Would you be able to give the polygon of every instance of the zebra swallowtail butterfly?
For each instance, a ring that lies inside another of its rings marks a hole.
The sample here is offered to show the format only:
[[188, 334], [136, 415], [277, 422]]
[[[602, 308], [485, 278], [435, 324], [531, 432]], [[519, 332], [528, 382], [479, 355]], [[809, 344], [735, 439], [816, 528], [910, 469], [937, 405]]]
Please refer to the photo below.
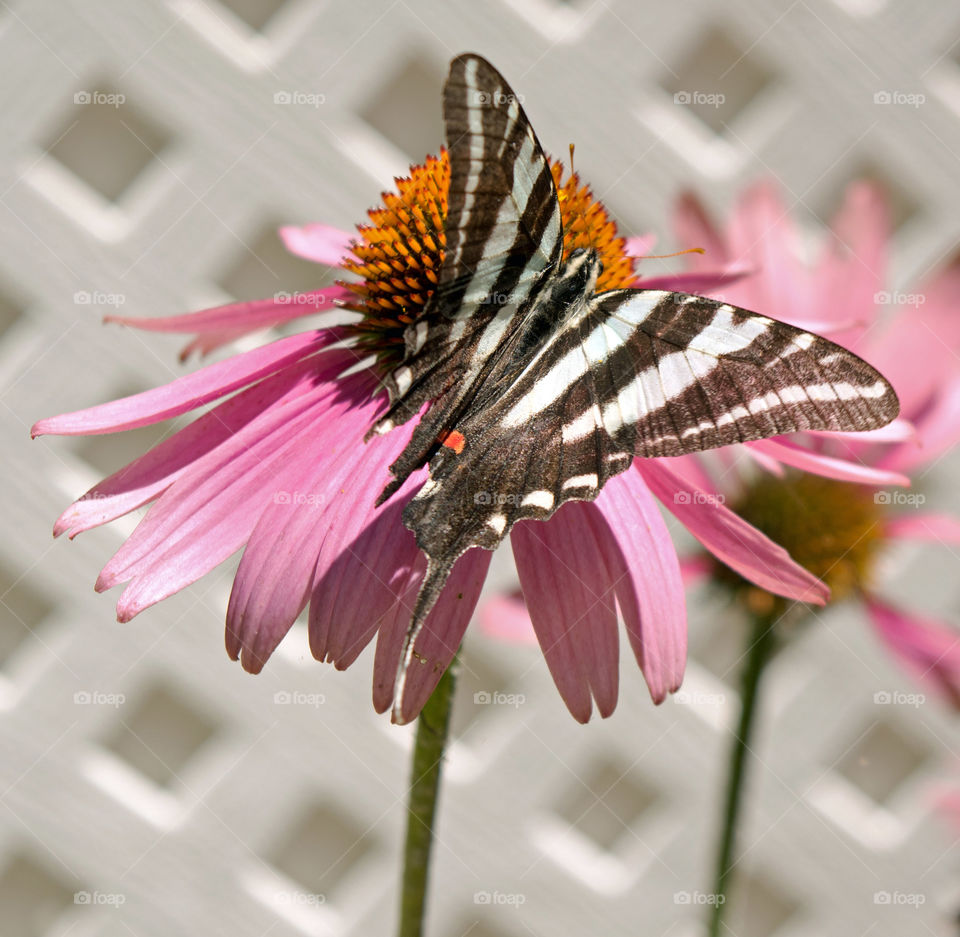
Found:
[[[379, 499], [384, 502], [417, 469], [429, 463], [429, 478], [405, 508], [402, 519], [429, 560], [401, 657], [395, 698], [400, 699], [416, 636], [458, 557], [473, 546], [494, 550], [518, 520], [549, 518], [566, 500], [594, 500], [609, 478], [628, 469], [634, 457], [672, 456], [803, 430], [859, 431], [881, 427], [898, 415], [897, 395], [879, 373], [852, 353], [820, 337], [722, 302], [682, 293], [635, 289], [594, 292], [601, 262], [592, 250], [574, 250], [563, 264], [561, 214], [551, 170], [516, 95], [495, 68], [479, 55], [463, 54], [452, 61], [442, 98], [451, 172], [445, 228], [446, 246], [437, 286], [420, 318], [405, 331], [405, 360], [385, 379], [391, 405], [370, 433], [384, 433], [414, 417], [429, 400], [433, 402], [391, 470], [394, 477]], [[498, 492], [500, 497], [477, 497], [478, 492]]]

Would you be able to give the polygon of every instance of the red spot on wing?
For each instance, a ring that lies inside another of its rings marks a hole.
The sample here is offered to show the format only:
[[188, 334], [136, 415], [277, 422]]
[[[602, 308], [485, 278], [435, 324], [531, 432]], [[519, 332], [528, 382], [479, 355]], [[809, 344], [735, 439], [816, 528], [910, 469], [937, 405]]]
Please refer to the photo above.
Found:
[[463, 452], [465, 445], [466, 439], [464, 435], [458, 431], [454, 430], [442, 432], [438, 437], [438, 441], [444, 446], [451, 449], [458, 455]]

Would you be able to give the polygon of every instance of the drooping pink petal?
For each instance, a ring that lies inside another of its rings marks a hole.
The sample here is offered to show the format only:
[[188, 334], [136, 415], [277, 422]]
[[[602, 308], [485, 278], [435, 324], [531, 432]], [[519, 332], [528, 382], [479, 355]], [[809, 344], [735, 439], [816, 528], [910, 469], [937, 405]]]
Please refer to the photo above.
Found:
[[[373, 701], [377, 712], [383, 712], [393, 706], [392, 720], [403, 725], [417, 716], [455, 655], [471, 618], [485, 580], [491, 556], [489, 551], [473, 548], [459, 558], [435, 607], [428, 616], [414, 645], [414, 655], [405, 682], [403, 699], [395, 701], [393, 697], [398, 664], [404, 637], [410, 622], [409, 612], [380, 627], [374, 665]], [[405, 596], [402, 604], [412, 606], [416, 594], [415, 590]]]
[[510, 644], [525, 645], [537, 644], [537, 640], [522, 592], [518, 590], [508, 594], [495, 594], [480, 604], [477, 614], [479, 629], [489, 636]]
[[96, 585], [100, 592], [119, 582], [131, 580], [118, 601], [118, 618], [128, 620], [147, 607], [193, 582], [245, 544], [261, 514], [278, 491], [288, 490], [288, 478], [295, 474], [311, 439], [321, 432], [337, 435], [339, 418], [351, 410], [361, 385], [372, 386], [369, 375], [359, 375], [346, 389], [344, 380], [322, 385], [284, 405], [272, 408], [196, 464], [164, 493], [104, 569]]
[[807, 431], [809, 436], [820, 439], [857, 443], [897, 443], [915, 440], [917, 433], [916, 428], [910, 420], [899, 417], [884, 426], [871, 430], [855, 432], [833, 431]]
[[596, 525], [595, 535], [609, 573], [613, 578], [618, 603], [634, 653], [655, 703], [660, 703], [681, 685], [686, 661], [687, 625], [683, 582], [676, 550], [657, 504], [638, 472], [629, 470], [608, 481], [593, 506], [604, 518], [606, 525]]
[[690, 191], [681, 195], [677, 202], [673, 218], [674, 229], [677, 242], [684, 246], [704, 248], [704, 255], [692, 254], [688, 256], [688, 264], [692, 270], [703, 270], [724, 265], [730, 262], [731, 257], [725, 240], [711, 220], [701, 201]]
[[935, 542], [943, 544], [960, 544], [960, 519], [949, 515], [929, 513], [919, 514], [900, 514], [887, 520], [885, 524], [886, 535], [891, 538], [908, 539]]
[[745, 443], [752, 451], [760, 452], [786, 465], [829, 478], [878, 486], [892, 485], [910, 487], [910, 478], [897, 472], [878, 468], [861, 462], [855, 462], [826, 455], [805, 449], [786, 439], [769, 439]]
[[[372, 515], [378, 490], [390, 478], [386, 468], [399, 452], [410, 431], [404, 430], [364, 445], [363, 438], [382, 402], [375, 398], [345, 413], [328, 412], [325, 426], [319, 426], [297, 454], [297, 468], [285, 479], [289, 488], [275, 493], [251, 534], [236, 575], [227, 614], [226, 638], [228, 653], [249, 671], [258, 673], [305, 606], [312, 591], [316, 572], [328, 544], [345, 535], [348, 545], [360, 521]], [[354, 596], [357, 609], [342, 609], [347, 625], [361, 623], [367, 591]], [[344, 560], [354, 567], [363, 561], [348, 550]]]
[[878, 464], [885, 468], [904, 471], [910, 471], [918, 466], [929, 464], [960, 441], [960, 374], [955, 374], [952, 378], [945, 380], [923, 410], [912, 418], [916, 429], [916, 439], [893, 448], [878, 459]]
[[828, 587], [789, 557], [786, 551], [729, 509], [715, 496], [698, 488], [666, 466], [664, 460], [638, 459], [635, 463], [650, 489], [660, 502], [684, 524], [693, 536], [721, 561], [750, 581], [770, 592], [800, 601], [823, 605], [829, 596]]
[[881, 637], [905, 667], [916, 678], [939, 693], [954, 707], [960, 708], [960, 630], [941, 622], [906, 613], [875, 598], [869, 598], [866, 604], [872, 621]]
[[354, 235], [331, 226], [315, 223], [302, 226], [284, 226], [279, 229], [279, 234], [287, 250], [296, 255], [308, 260], [334, 267], [339, 266], [346, 255], [350, 253]]
[[[388, 468], [409, 441], [413, 422], [371, 441], [355, 481], [334, 496], [330, 506], [329, 531], [319, 550], [312, 586], [309, 622], [310, 646], [315, 658], [333, 662], [338, 669], [345, 669], [354, 661], [384, 622], [400, 616], [409, 624], [413, 606], [406, 603], [410, 581], [422, 558], [412, 533], [402, 524], [402, 511], [423, 480], [423, 472], [417, 472], [380, 508], [375, 507], [375, 500], [391, 477]], [[365, 492], [362, 498], [357, 498], [356, 491]], [[404, 606], [401, 611], [395, 608], [399, 602]]]
[[336, 302], [349, 300], [354, 294], [345, 287], [334, 285], [323, 289], [302, 293], [279, 293], [269, 299], [228, 304], [186, 314], [152, 318], [106, 315], [104, 321], [130, 326], [140, 330], [164, 333], [201, 334], [226, 332], [241, 335], [307, 315], [331, 310]]
[[92, 488], [61, 515], [54, 527], [54, 536], [69, 532], [71, 539], [81, 532], [112, 521], [153, 500], [161, 494], [200, 458], [213, 450], [271, 407], [293, 399], [319, 383], [331, 380], [348, 365], [353, 356], [331, 353], [318, 360], [307, 359], [257, 383], [219, 405]]
[[711, 293], [729, 286], [750, 275], [752, 271], [743, 267], [735, 267], [728, 270], [711, 270], [687, 272], [640, 278], [636, 285], [639, 288], [692, 293], [698, 295]]
[[221, 397], [298, 362], [328, 345], [338, 338], [337, 333], [327, 330], [294, 335], [208, 366], [160, 387], [91, 408], [64, 414], [39, 421], [30, 432], [34, 437], [44, 434], [77, 435], [103, 434], [145, 426], [180, 415]]
[[611, 570], [607, 564], [610, 551], [601, 534], [602, 517], [591, 517], [596, 507], [572, 500], [561, 506], [547, 522], [523, 521], [514, 526], [510, 536], [517, 568], [533, 626], [556, 686], [571, 713], [579, 722], [587, 722], [592, 711], [591, 694], [602, 716], [608, 716], [615, 708], [618, 689], [618, 651], [615, 579], [623, 570]]

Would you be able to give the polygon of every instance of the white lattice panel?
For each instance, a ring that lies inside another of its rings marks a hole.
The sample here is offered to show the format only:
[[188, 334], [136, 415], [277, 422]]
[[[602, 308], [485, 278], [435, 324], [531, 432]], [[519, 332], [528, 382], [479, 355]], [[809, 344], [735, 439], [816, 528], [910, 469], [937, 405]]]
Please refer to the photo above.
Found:
[[[63, 504], [160, 435], [155, 429], [96, 441], [26, 440], [34, 419], [153, 385], [177, 374], [176, 343], [100, 326], [112, 306], [145, 316], [317, 286], [318, 269], [283, 255], [272, 229], [280, 222], [355, 223], [393, 175], [440, 144], [439, 89], [448, 58], [466, 48], [488, 55], [522, 94], [542, 141], [557, 154], [576, 141], [578, 167], [628, 230], [667, 233], [670, 203], [692, 185], [720, 212], [748, 179], [774, 172], [806, 222], [820, 219], [850, 178], [865, 172], [886, 182], [897, 199], [893, 286], [903, 286], [949, 256], [960, 239], [960, 8], [948, 2], [841, 0], [657, 2], [312, 2], [308, 0], [11, 0], [0, 5], [2, 176], [0, 180], [0, 355], [5, 482], [1, 489], [0, 607], [0, 931], [6, 937], [195, 935], [364, 937], [392, 932], [410, 735], [372, 714], [369, 653], [344, 675], [314, 663], [297, 628], [258, 679], [228, 662], [220, 634], [232, 569], [223, 569], [127, 626], [113, 622], [113, 597], [93, 595], [94, 576], [130, 525], [53, 545], [48, 530]], [[633, 663], [624, 662], [620, 708], [612, 719], [580, 728], [567, 716], [538, 652], [470, 637], [439, 831], [430, 933], [457, 936], [695, 935], [703, 908], [681, 896], [707, 891], [723, 751], [735, 712], [736, 626], [700, 597], [690, 603], [694, 655], [686, 688], [692, 702], [651, 707]], [[748, 906], [730, 918], [735, 937], [892, 937], [956, 934], [957, 840], [930, 809], [930, 785], [952, 767], [960, 732], [937, 704], [876, 706], [874, 692], [914, 691], [853, 612], [829, 613], [773, 666], [745, 837]], [[957, 556], [929, 550], [900, 557], [890, 586], [957, 620]], [[946, 459], [928, 479], [932, 501], [958, 504]], [[522, 705], [474, 705], [476, 691], [522, 694]]]

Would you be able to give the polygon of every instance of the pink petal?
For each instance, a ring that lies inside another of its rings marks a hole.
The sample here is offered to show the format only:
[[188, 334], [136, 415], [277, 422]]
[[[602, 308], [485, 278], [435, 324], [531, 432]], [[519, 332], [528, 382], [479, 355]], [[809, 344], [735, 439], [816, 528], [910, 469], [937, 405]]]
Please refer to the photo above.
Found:
[[880, 636], [909, 672], [922, 682], [939, 692], [954, 706], [960, 708], [960, 631], [944, 623], [906, 613], [875, 599], [868, 599], [867, 604], [868, 613]]
[[887, 520], [885, 524], [886, 534], [890, 537], [935, 542], [943, 544], [960, 544], [960, 519], [947, 515], [926, 513], [924, 514], [901, 514]]
[[351, 250], [354, 239], [352, 234], [324, 224], [315, 223], [302, 226], [284, 226], [279, 229], [279, 234], [287, 250], [296, 255], [315, 262], [335, 267], [340, 266], [344, 258]]
[[687, 625], [683, 582], [676, 550], [657, 504], [638, 472], [628, 471], [609, 480], [594, 505], [607, 522], [598, 539], [609, 573], [613, 576], [618, 603], [636, 659], [646, 680], [654, 702], [659, 703], [681, 685], [686, 661]]
[[145, 426], [182, 414], [298, 362], [332, 342], [338, 336], [328, 331], [313, 331], [288, 337], [203, 368], [163, 386], [98, 406], [65, 414], [39, 421], [30, 432], [34, 437], [44, 434], [77, 435], [101, 434]]
[[678, 199], [674, 213], [673, 223], [677, 242], [684, 246], [704, 248], [704, 255], [690, 255], [688, 262], [693, 270], [702, 270], [710, 266], [721, 266], [729, 262], [730, 258], [728, 249], [723, 237], [714, 225], [701, 201], [692, 192], [686, 192]]
[[319, 434], [343, 432], [342, 419], [350, 419], [351, 399], [370, 378], [360, 374], [344, 394], [341, 381], [322, 385], [282, 406], [274, 407], [197, 463], [163, 494], [127, 541], [105, 567], [96, 586], [100, 592], [123, 580], [132, 580], [118, 601], [118, 617], [124, 621], [196, 580], [243, 545], [276, 492], [289, 489], [288, 478], [295, 475], [304, 452], [311, 453], [310, 440]]
[[478, 623], [481, 631], [493, 638], [512, 644], [525, 645], [536, 644], [536, 637], [522, 592], [518, 589], [515, 593], [494, 595], [480, 605], [478, 612]]
[[378, 509], [374, 501], [391, 477], [388, 468], [408, 442], [414, 426], [412, 422], [368, 443], [365, 458], [366, 472], [359, 472], [350, 486], [368, 494], [360, 500], [346, 489], [333, 497], [330, 508], [328, 533], [319, 550], [313, 579], [309, 626], [311, 651], [318, 660], [332, 661], [339, 670], [350, 666], [384, 622], [402, 619], [409, 625], [416, 593], [409, 595], [411, 576], [422, 573], [423, 560], [412, 533], [402, 524], [402, 511], [423, 480], [423, 472], [416, 472], [399, 492]]
[[635, 287], [642, 289], [664, 290], [697, 294], [708, 294], [729, 286], [750, 275], [753, 271], [742, 267], [733, 267], [728, 270], [698, 271], [640, 278]]
[[580, 722], [588, 722], [591, 712], [591, 693], [602, 716], [608, 716], [615, 709], [618, 687], [618, 645], [615, 600], [616, 575], [623, 571], [610, 569], [607, 564], [611, 550], [602, 533], [602, 517], [593, 517], [594, 506], [573, 501], [565, 503], [548, 521], [522, 521], [513, 528], [510, 536], [516, 563], [531, 620], [554, 681], [572, 715]]
[[[296, 469], [286, 478], [286, 488], [274, 494], [251, 534], [235, 578], [227, 614], [227, 650], [232, 658], [240, 657], [245, 670], [258, 673], [305, 606], [312, 590], [319, 558], [327, 544], [350, 526], [350, 514], [363, 518], [372, 513], [376, 495], [389, 478], [387, 467], [404, 444], [388, 437], [374, 440], [365, 448], [362, 438], [382, 403], [376, 399], [347, 413], [328, 412], [324, 422], [297, 455]], [[344, 558], [348, 565], [356, 566], [359, 560], [348, 553]]]
[[635, 463], [653, 494], [684, 524], [693, 536], [721, 561], [750, 581], [770, 592], [800, 601], [824, 605], [829, 595], [827, 586], [791, 559], [786, 551], [718, 501], [716, 496], [704, 491], [666, 467], [665, 460], [638, 459]]
[[908, 477], [899, 473], [841, 459], [807, 450], [785, 439], [770, 439], [745, 443], [748, 448], [764, 454], [784, 464], [828, 478], [877, 486], [893, 485], [909, 487], [911, 483]]
[[917, 433], [916, 428], [911, 421], [899, 417], [884, 426], [876, 429], [858, 432], [816, 431], [807, 431], [811, 437], [855, 443], [896, 443], [915, 440]]
[[[492, 554], [483, 549], [470, 549], [458, 560], [436, 605], [428, 616], [414, 645], [414, 660], [406, 679], [403, 700], [393, 701], [395, 680], [403, 641], [410, 620], [409, 612], [380, 630], [374, 664], [374, 706], [379, 713], [394, 705], [393, 721], [403, 725], [418, 715], [458, 649], [480, 594]], [[407, 593], [406, 601], [411, 607], [416, 595], [415, 591]]]
[[167, 333], [215, 333], [226, 332], [240, 335], [295, 319], [305, 315], [330, 310], [339, 301], [346, 301], [356, 297], [347, 287], [334, 286], [304, 293], [279, 293], [270, 299], [229, 304], [186, 314], [165, 317], [143, 318], [109, 315], [103, 320], [149, 331]]
[[311, 359], [292, 366], [250, 387], [219, 405], [92, 488], [61, 515], [54, 527], [55, 537], [68, 531], [71, 538], [83, 531], [109, 522], [155, 499], [203, 456], [212, 451], [264, 412], [286, 400], [292, 400], [319, 382], [330, 380], [347, 365], [347, 358], [330, 353], [326, 368], [318, 372], [317, 362]]

